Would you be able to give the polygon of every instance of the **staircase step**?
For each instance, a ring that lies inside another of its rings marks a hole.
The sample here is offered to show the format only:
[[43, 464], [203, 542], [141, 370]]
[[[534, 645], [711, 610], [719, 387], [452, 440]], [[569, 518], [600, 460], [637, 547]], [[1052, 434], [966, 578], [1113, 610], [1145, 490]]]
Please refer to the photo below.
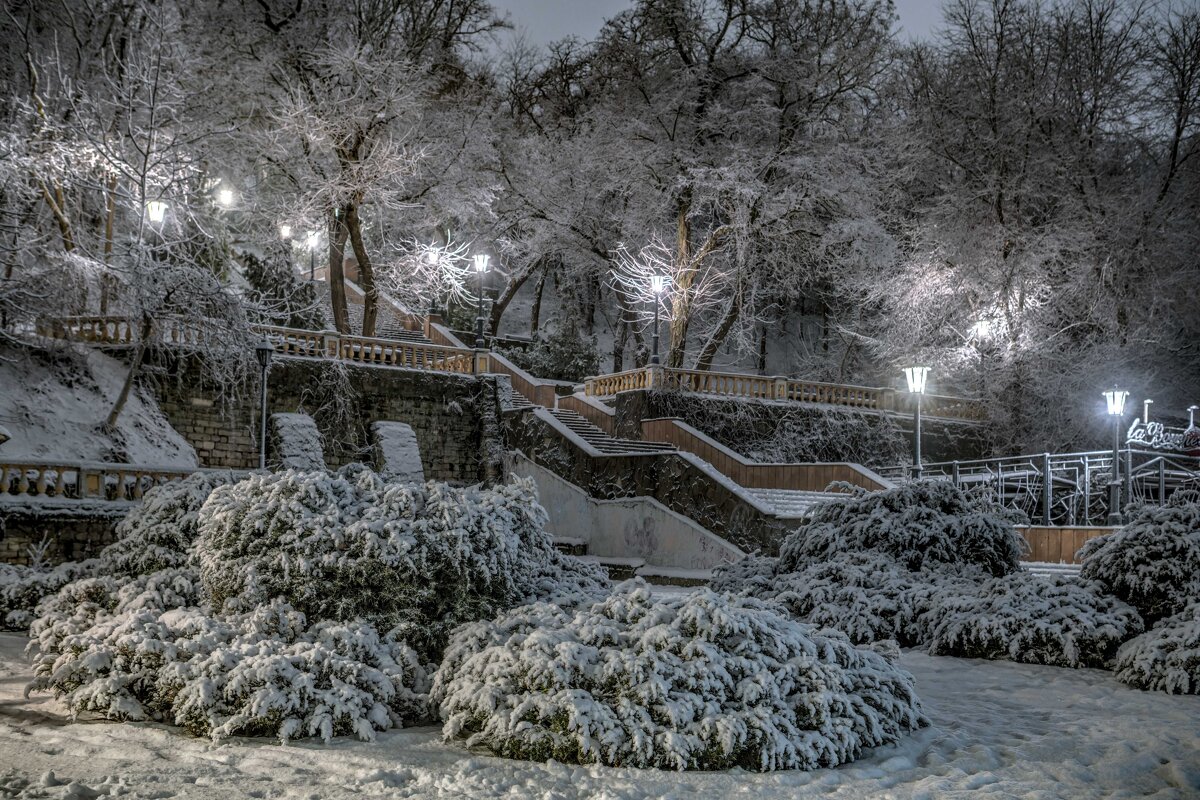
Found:
[[605, 454], [615, 455], [666, 452], [676, 452], [676, 448], [670, 444], [612, 437], [601, 429], [576, 412], [564, 409], [555, 409], [550, 412], [556, 419], [594, 448]]
[[761, 489], [751, 488], [746, 491], [766, 505], [773, 509], [778, 516], [787, 517], [805, 517], [810, 513], [813, 507], [821, 503], [845, 497], [845, 495], [831, 492], [821, 492], [775, 489]]

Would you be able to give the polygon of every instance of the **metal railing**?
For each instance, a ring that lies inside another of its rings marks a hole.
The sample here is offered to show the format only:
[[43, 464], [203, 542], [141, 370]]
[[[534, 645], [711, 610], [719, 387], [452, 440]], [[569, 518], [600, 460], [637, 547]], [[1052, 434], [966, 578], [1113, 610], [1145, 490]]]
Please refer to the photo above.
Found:
[[[947, 480], [978, 493], [989, 495], [1002, 505], [1022, 511], [1032, 520], [1044, 525], [1102, 525], [1109, 516], [1109, 487], [1112, 481], [1112, 451], [1091, 451], [1065, 454], [1042, 454], [974, 460], [926, 463], [921, 466], [923, 478]], [[1122, 506], [1132, 503], [1165, 504], [1176, 491], [1200, 489], [1200, 458], [1127, 448], [1119, 452]], [[912, 466], [906, 465], [878, 470], [883, 476], [899, 480], [911, 479]]]

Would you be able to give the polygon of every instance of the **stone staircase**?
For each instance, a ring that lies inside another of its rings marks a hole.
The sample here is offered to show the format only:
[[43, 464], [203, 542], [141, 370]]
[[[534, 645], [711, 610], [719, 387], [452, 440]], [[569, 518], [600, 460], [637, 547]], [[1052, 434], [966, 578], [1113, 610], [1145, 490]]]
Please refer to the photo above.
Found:
[[[381, 303], [377, 312], [375, 338], [422, 344], [434, 344], [420, 331], [413, 331], [405, 328], [403, 322], [392, 310], [389, 304]], [[363, 306], [355, 303], [347, 303], [348, 318], [351, 335], [361, 335], [362, 328]], [[334, 330], [332, 305], [327, 296], [322, 310], [329, 330]]]
[[585, 441], [594, 449], [605, 455], [617, 455], [665, 452], [674, 452], [678, 449], [673, 445], [664, 443], [618, 438], [611, 436], [576, 412], [563, 409], [554, 409], [549, 412], [560, 422]]
[[747, 488], [746, 491], [758, 500], [772, 509], [778, 516], [786, 518], [801, 518], [806, 517], [814, 506], [820, 503], [846, 496], [838, 493], [773, 489]]

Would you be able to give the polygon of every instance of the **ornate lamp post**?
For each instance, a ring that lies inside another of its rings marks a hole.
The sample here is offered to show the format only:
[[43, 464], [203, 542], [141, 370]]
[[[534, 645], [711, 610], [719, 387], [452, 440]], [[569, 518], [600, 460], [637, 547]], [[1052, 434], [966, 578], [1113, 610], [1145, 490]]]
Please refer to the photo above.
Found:
[[484, 275], [487, 270], [490, 256], [486, 254], [476, 254], [473, 258], [474, 267], [478, 277], [478, 286], [475, 347], [480, 350], [485, 347], [484, 335], [483, 300], [483, 283]]
[[915, 366], [903, 369], [907, 381], [908, 391], [916, 396], [915, 403], [913, 451], [913, 477], [919, 480], [922, 476], [921, 435], [921, 423], [922, 397], [925, 392], [930, 367]]
[[260, 395], [260, 425], [259, 448], [259, 469], [265, 469], [266, 443], [267, 395], [267, 377], [270, 364], [274, 351], [274, 346], [270, 341], [264, 338], [255, 347], [255, 356], [261, 366]]
[[662, 275], [651, 275], [650, 280], [650, 286], [654, 296], [654, 320], [652, 334], [652, 351], [650, 363], [656, 365], [660, 364], [659, 347], [660, 339], [659, 335], [660, 323], [659, 315], [662, 294], [665, 290], [667, 278]]
[[1115, 388], [1103, 393], [1107, 404], [1107, 411], [1113, 422], [1113, 446], [1111, 480], [1109, 487], [1109, 512], [1107, 521], [1109, 525], [1122, 525], [1120, 489], [1120, 430], [1126, 402], [1129, 393], [1120, 389]]

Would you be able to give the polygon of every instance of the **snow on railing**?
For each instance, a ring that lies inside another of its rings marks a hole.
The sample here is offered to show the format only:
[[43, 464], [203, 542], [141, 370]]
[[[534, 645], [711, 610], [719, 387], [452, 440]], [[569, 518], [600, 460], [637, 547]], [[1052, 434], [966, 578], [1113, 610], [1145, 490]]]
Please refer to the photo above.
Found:
[[55, 499], [117, 501], [138, 501], [151, 487], [170, 481], [182, 479], [197, 470], [175, 467], [160, 467], [94, 462], [66, 462], [0, 459], [0, 502], [10, 502], [15, 499]]
[[[608, 375], [585, 378], [585, 393], [592, 397], [607, 397], [621, 392], [642, 389], [665, 389], [751, 399], [784, 400], [806, 403], [826, 404], [884, 412], [912, 413], [914, 401], [909, 395], [889, 388], [878, 388], [789, 379], [785, 377], [674, 369], [654, 365]], [[922, 410], [927, 416], [972, 421], [983, 420], [983, 408], [976, 400], [936, 395], [923, 395]]]

